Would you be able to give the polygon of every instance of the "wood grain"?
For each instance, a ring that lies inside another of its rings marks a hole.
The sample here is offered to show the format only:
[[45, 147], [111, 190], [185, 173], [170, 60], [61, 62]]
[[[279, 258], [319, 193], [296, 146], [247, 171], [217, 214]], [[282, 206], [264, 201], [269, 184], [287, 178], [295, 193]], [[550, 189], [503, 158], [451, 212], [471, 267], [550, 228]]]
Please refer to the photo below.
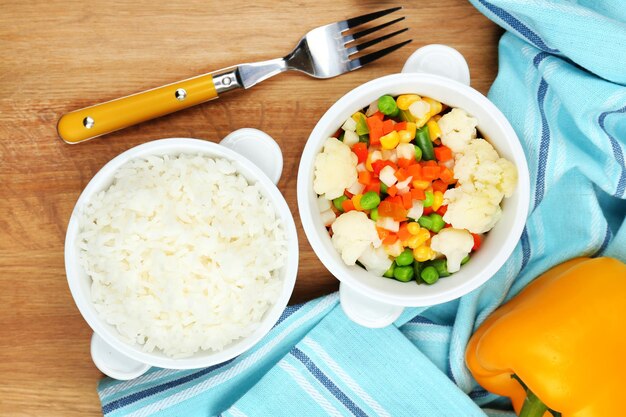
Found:
[[[64, 112], [241, 62], [262, 60], [284, 55], [304, 32], [316, 26], [396, 4], [377, 1], [253, 2], [234, 0], [227, 3], [211, 1], [126, 2], [56, 1], [0, 2], [0, 134], [0, 416], [81, 416], [101, 414], [95, 387], [101, 376], [89, 358], [90, 331], [74, 305], [65, 280], [63, 246], [66, 225], [78, 195], [96, 171], [117, 154], [137, 144], [164, 137], [196, 137], [216, 142], [235, 129], [251, 126], [266, 131], [278, 141], [286, 158], [280, 187], [299, 225], [296, 201], [296, 174], [300, 153], [309, 134], [324, 111], [344, 93], [373, 78], [399, 71], [407, 57], [418, 47], [432, 42], [452, 45], [467, 57], [472, 73], [472, 85], [485, 94], [497, 71], [497, 41], [501, 31], [463, 0], [444, 0], [403, 5], [413, 44], [368, 67], [330, 80], [320, 81], [295, 73], [283, 74], [248, 91], [227, 95], [219, 100], [76, 146], [67, 145], [56, 137], [55, 123]], [[292, 302], [301, 302], [336, 290], [338, 284], [316, 258], [300, 228], [300, 270]]]

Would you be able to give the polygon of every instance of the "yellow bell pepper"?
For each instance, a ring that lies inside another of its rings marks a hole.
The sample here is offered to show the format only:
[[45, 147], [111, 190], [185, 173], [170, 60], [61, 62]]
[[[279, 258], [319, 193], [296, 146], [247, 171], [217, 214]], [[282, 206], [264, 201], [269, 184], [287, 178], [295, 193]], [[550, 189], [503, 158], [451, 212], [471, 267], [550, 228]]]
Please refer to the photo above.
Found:
[[597, 417], [620, 416], [625, 414], [622, 397], [626, 387], [625, 377], [626, 373], [626, 265], [612, 258], [577, 258], [555, 267], [536, 279], [514, 298], [499, 308], [482, 324], [471, 338], [466, 351], [466, 363], [477, 382], [490, 392], [510, 397], [519, 416], [530, 417]]

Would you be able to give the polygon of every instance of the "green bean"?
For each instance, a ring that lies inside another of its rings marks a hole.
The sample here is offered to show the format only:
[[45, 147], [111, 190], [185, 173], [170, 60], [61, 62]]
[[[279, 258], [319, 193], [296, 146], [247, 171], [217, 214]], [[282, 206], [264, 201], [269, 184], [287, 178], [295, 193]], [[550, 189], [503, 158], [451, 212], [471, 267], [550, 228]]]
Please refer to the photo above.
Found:
[[415, 119], [413, 115], [407, 110], [399, 110], [399, 116], [402, 121], [411, 122], [415, 122]]
[[413, 278], [414, 272], [413, 267], [409, 266], [397, 266], [394, 271], [394, 278], [399, 281], [404, 282], [409, 282]]
[[370, 210], [376, 208], [380, 203], [380, 199], [379, 195], [375, 192], [373, 191], [369, 191], [363, 195], [360, 201], [360, 204], [363, 210]]
[[426, 282], [420, 276], [423, 269], [425, 263], [416, 261], [413, 263], [414, 273], [414, 274], [417, 284], [422, 284]]
[[432, 226], [432, 219], [428, 216], [421, 216], [418, 220], [419, 225], [429, 230], [431, 230]]
[[409, 249], [405, 249], [401, 254], [396, 257], [395, 261], [398, 266], [407, 266], [412, 264], [414, 259], [412, 251]]
[[422, 160], [434, 160], [435, 158], [434, 151], [431, 139], [428, 131], [428, 127], [426, 125], [421, 128], [416, 130], [416, 135], [415, 139], [416, 143], [422, 151]]
[[429, 262], [429, 266], [431, 266], [435, 268], [438, 274], [441, 278], [450, 276], [451, 275], [448, 271], [447, 264], [447, 260], [444, 258], [439, 258], [441, 259], [437, 259], [430, 261]]
[[380, 184], [380, 189], [381, 193], [388, 194], [388, 188], [386, 184], [382, 182]]
[[423, 153], [420, 147], [416, 145], [414, 145], [415, 149], [415, 158], [417, 162], [421, 161]]
[[434, 196], [433, 192], [429, 191], [426, 191], [425, 194], [425, 199], [423, 202], [423, 206], [424, 208], [431, 207], [434, 202]]
[[369, 145], [369, 134], [365, 134], [363, 135], [359, 135], [359, 142], [365, 143]]
[[341, 134], [339, 135], [338, 140], [343, 142], [345, 134], [345, 131], [342, 130]]
[[465, 265], [466, 263], [470, 261], [470, 256], [469, 254], [465, 256], [461, 261], [461, 265]]
[[356, 131], [357, 135], [361, 136], [365, 135], [369, 135], [369, 129], [367, 125], [365, 115], [361, 114], [357, 114], [357, 122]]
[[373, 209], [371, 209], [370, 214], [370, 219], [374, 221], [377, 221], [379, 218], [378, 209], [377, 207]]
[[439, 278], [439, 275], [436, 269], [432, 266], [427, 266], [422, 270], [420, 275], [424, 282], [430, 285], [434, 284]]
[[398, 108], [395, 100], [392, 96], [388, 95], [382, 95], [378, 100], [377, 104], [379, 111], [385, 115], [393, 116], [398, 114]]
[[383, 275], [385, 277], [390, 278], [394, 278], [394, 271], [396, 267], [395, 261], [394, 263], [393, 261], [391, 265], [389, 268]]
[[344, 195], [341, 196], [336, 198], [332, 200], [335, 207], [335, 208], [341, 212], [344, 212], [344, 210], [342, 205], [343, 201], [347, 200], [348, 198]]
[[445, 225], [445, 221], [443, 220], [442, 216], [436, 213], [432, 213], [430, 216], [431, 222], [432, 220], [432, 225], [430, 229], [432, 232], [437, 233], [442, 229], [443, 229]]

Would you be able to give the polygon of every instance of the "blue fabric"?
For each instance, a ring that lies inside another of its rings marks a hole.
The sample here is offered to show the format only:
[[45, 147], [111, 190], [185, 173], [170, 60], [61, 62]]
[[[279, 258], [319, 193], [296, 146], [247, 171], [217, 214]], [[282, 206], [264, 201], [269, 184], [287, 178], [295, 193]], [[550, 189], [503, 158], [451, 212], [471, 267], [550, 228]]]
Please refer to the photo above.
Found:
[[512, 256], [489, 282], [461, 299], [426, 309], [407, 309], [394, 326], [375, 330], [362, 328], [350, 322], [339, 308], [336, 294], [288, 308], [277, 326], [250, 351], [221, 366], [199, 370], [179, 371], [155, 369], [135, 380], [125, 382], [103, 379], [98, 388], [105, 416], [183, 416], [308, 415], [512, 416], [509, 402], [479, 388], [464, 365], [464, 351], [471, 333], [492, 311], [548, 268], [576, 256], [612, 256], [626, 262], [626, 86], [626, 9], [621, 1], [563, 0], [519, 2], [515, 0], [471, 0], [480, 11], [507, 30], [499, 45], [499, 73], [488, 95], [509, 119], [522, 143], [531, 171], [531, 207], [527, 224]]

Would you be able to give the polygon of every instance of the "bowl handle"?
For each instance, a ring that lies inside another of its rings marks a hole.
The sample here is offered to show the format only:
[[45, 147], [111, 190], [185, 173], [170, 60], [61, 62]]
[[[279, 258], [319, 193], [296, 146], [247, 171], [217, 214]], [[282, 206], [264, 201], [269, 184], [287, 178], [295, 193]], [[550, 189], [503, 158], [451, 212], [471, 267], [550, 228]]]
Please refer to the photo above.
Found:
[[358, 292], [357, 290], [341, 282], [339, 287], [340, 303], [343, 310], [347, 317], [356, 323], [369, 328], [380, 328], [385, 327], [391, 324], [400, 316], [404, 309], [403, 306], [389, 304], [375, 300]]
[[125, 355], [117, 350], [106, 342], [94, 332], [91, 341], [91, 354], [93, 362], [100, 371], [112, 378], [120, 380], [128, 380], [133, 379], [143, 374], [149, 370], [151, 366], [147, 364], [137, 361]]
[[413, 53], [407, 60], [402, 70], [402, 73], [408, 73], [412, 72], [421, 73], [427, 73], [452, 79], [466, 85], [470, 86], [470, 76], [468, 64], [462, 55], [455, 49], [445, 45], [436, 44], [432, 44], [420, 48]]
[[236, 152], [252, 162], [255, 165], [276, 185], [279, 181], [282, 173], [283, 163], [282, 153], [279, 146], [273, 138], [264, 132], [257, 129], [249, 128], [243, 128], [232, 132], [220, 141], [220, 145], [224, 146]]

